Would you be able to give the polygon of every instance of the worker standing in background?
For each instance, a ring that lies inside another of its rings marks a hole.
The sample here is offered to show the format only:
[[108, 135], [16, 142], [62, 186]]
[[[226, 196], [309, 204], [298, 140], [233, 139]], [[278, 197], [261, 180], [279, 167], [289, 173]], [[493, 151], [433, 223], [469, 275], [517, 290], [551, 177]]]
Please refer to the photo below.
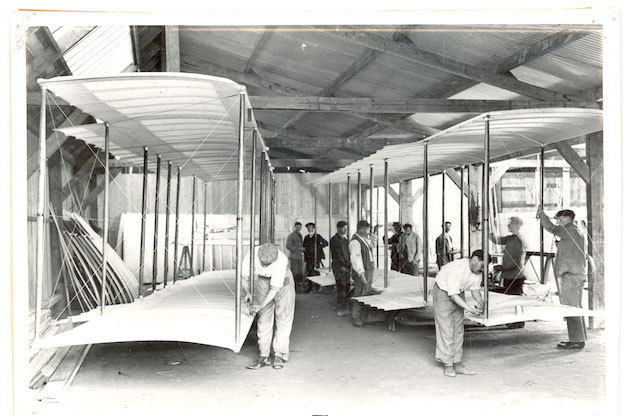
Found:
[[289, 340], [294, 317], [295, 303], [295, 297], [294, 280], [288, 266], [288, 258], [274, 244], [268, 243], [256, 248], [254, 256], [256, 278], [254, 282], [254, 304], [251, 304], [250, 281], [249, 277], [250, 267], [250, 257], [248, 253], [244, 258], [242, 268], [242, 284], [244, 303], [249, 306], [250, 312], [257, 312], [257, 333], [259, 349], [259, 360], [246, 368], [255, 370], [270, 365], [271, 343], [274, 351], [273, 369], [282, 369], [289, 359]]
[[[560, 303], [566, 305], [582, 308], [582, 293], [584, 284], [587, 279], [587, 256], [585, 238], [573, 221], [575, 217], [574, 211], [567, 209], [558, 211], [555, 216], [558, 221], [558, 225], [553, 224], [540, 207], [538, 213], [542, 227], [559, 238], [554, 267], [555, 278], [560, 280], [559, 295]], [[556, 347], [564, 349], [583, 349], [587, 338], [585, 323], [583, 317], [566, 317], [569, 341], [560, 342]]]
[[331, 259], [332, 261], [331, 267], [335, 278], [337, 294], [337, 312], [338, 316], [343, 316], [347, 314], [349, 310], [348, 305], [348, 294], [350, 290], [350, 270], [351, 266], [350, 262], [349, 243], [347, 236], [347, 221], [340, 221], [336, 224], [337, 232], [330, 240]]
[[[353, 297], [366, 296], [381, 293], [372, 288], [373, 281], [374, 267], [372, 248], [369, 241], [370, 225], [366, 220], [360, 220], [357, 224], [357, 231], [353, 236], [349, 244], [350, 260], [354, 285]], [[363, 306], [355, 300], [352, 304], [352, 316], [354, 326], [361, 327], [366, 319], [366, 314], [363, 310]]]
[[[325, 257], [323, 249], [329, 245], [327, 241], [321, 236], [316, 233], [315, 224], [311, 222], [306, 224], [306, 226], [308, 233], [303, 240], [304, 254], [306, 276], [317, 276], [320, 274], [317, 269], [320, 267], [322, 261]], [[308, 293], [314, 284], [311, 280], [307, 280], [307, 288], [303, 290]]]
[[[432, 290], [434, 315], [436, 335], [436, 341], [435, 360], [444, 363], [444, 375], [454, 377], [458, 374], [472, 375], [477, 374], [462, 364], [464, 333], [464, 309], [476, 315], [482, 314], [483, 305], [481, 290], [482, 272], [484, 265], [484, 259], [482, 250], [475, 250], [469, 259], [459, 259], [446, 264], [437, 274], [436, 281]], [[465, 291], [470, 291], [476, 303], [474, 307], [465, 300]]]
[[436, 262], [439, 269], [444, 265], [453, 261], [454, 260], [454, 256], [458, 251], [454, 249], [452, 239], [449, 233], [451, 228], [451, 222], [447, 221], [443, 225], [443, 231], [436, 239]]
[[399, 252], [402, 267], [400, 268], [401, 273], [416, 275], [419, 267], [419, 252], [420, 242], [416, 233], [414, 232], [411, 224], [405, 224], [403, 227], [404, 232], [400, 235]]
[[288, 251], [288, 256], [290, 263], [290, 268], [297, 286], [297, 292], [302, 291], [303, 275], [303, 239], [301, 233], [302, 224], [299, 222], [295, 222], [293, 230], [287, 237], [286, 242], [286, 248]]
[[393, 222], [392, 226], [394, 231], [393, 235], [388, 239], [388, 242], [391, 246], [391, 270], [400, 271], [400, 263], [399, 246], [400, 238], [402, 234], [402, 230], [400, 222]]
[[523, 285], [526, 278], [524, 271], [524, 260], [527, 246], [525, 241], [520, 235], [520, 229], [523, 224], [522, 220], [518, 217], [513, 216], [509, 219], [507, 227], [511, 234], [503, 237], [497, 237], [491, 232], [489, 236], [491, 241], [499, 245], [504, 245], [502, 264], [494, 266], [494, 271], [500, 272], [500, 276], [503, 286], [498, 292], [512, 295], [523, 295]]

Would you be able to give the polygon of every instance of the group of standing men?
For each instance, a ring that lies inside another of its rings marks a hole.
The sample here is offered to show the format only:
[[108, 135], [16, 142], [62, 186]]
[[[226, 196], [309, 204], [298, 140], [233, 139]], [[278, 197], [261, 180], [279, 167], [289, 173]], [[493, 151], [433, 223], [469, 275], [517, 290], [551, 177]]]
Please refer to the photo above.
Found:
[[[316, 234], [314, 223], [307, 224], [308, 236], [304, 239], [300, 235], [301, 223], [297, 223], [287, 240], [288, 258], [272, 244], [265, 244], [257, 248], [254, 254], [255, 272], [258, 277], [254, 282], [255, 304], [251, 302], [249, 275], [249, 254], [243, 261], [244, 299], [250, 311], [258, 314], [258, 341], [260, 352], [259, 360], [247, 368], [256, 369], [271, 365], [269, 356], [272, 344], [274, 353], [273, 369], [282, 369], [288, 359], [289, 339], [294, 316], [295, 280], [301, 282], [303, 269], [302, 256], [306, 262], [306, 270], [315, 271], [323, 257], [322, 251], [329, 243]], [[440, 268], [432, 291], [436, 338], [435, 360], [444, 363], [444, 375], [453, 377], [457, 374], [476, 374], [462, 364], [464, 333], [464, 309], [477, 315], [483, 311], [482, 293], [482, 270], [491, 260], [485, 261], [482, 250], [472, 252], [469, 258], [453, 259], [455, 253], [449, 233], [451, 224], [447, 222], [436, 242], [437, 261]], [[351, 279], [354, 283], [353, 297], [379, 294], [373, 287], [374, 263], [370, 223], [358, 220], [356, 233], [349, 240], [346, 221], [338, 221], [336, 234], [332, 237], [329, 244], [332, 255], [332, 270], [336, 279], [338, 315], [348, 315], [348, 302]], [[559, 238], [554, 270], [556, 278], [560, 281], [559, 295], [561, 304], [580, 307], [583, 287], [586, 280], [588, 259], [584, 236], [574, 223], [575, 213], [570, 210], [561, 210], [555, 215], [557, 225], [540, 209], [538, 214], [542, 227]], [[504, 237], [489, 236], [497, 244], [504, 245], [502, 264], [495, 266], [495, 270], [501, 273], [504, 293], [522, 295], [522, 284], [525, 279], [523, 268], [526, 245], [519, 232], [522, 222], [518, 217], [511, 217], [508, 224], [510, 234]], [[395, 235], [389, 241], [392, 245], [392, 267], [396, 270], [402, 266], [411, 272], [417, 270], [419, 241], [409, 224], [405, 224], [401, 233], [399, 224], [395, 223]], [[569, 339], [558, 344], [559, 349], [581, 349], [585, 346], [586, 330], [583, 317], [572, 317], [567, 319]], [[351, 309], [354, 326], [362, 326], [364, 314], [360, 302], [354, 302]], [[473, 301], [466, 301], [465, 292], [471, 292]]]

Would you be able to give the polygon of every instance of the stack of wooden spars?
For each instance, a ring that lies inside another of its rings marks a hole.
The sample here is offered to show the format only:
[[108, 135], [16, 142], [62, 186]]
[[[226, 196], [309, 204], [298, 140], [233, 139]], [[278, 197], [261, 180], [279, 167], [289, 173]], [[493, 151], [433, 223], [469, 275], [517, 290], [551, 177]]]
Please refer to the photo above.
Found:
[[[65, 254], [65, 260], [63, 264], [65, 279], [71, 302], [76, 302], [82, 311], [86, 311], [97, 308], [101, 303], [101, 298], [103, 259], [102, 251], [103, 242], [102, 237], [98, 235], [80, 215], [69, 212], [64, 212], [63, 223], [55, 222], [60, 238], [60, 243]], [[106, 262], [107, 260], [105, 291], [105, 305], [112, 304], [131, 303], [138, 295], [138, 283], [136, 278], [110, 245], [106, 251]]]

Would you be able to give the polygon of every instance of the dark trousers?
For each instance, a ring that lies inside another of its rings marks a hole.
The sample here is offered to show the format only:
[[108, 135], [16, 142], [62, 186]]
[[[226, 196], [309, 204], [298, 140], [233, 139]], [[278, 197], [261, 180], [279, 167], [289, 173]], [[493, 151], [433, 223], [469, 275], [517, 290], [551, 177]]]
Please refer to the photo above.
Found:
[[[365, 271], [366, 283], [362, 282], [359, 276], [354, 273], [354, 290], [353, 297], [367, 296], [371, 294], [374, 273], [374, 269]], [[362, 311], [364, 307], [361, 303], [357, 301], [353, 301], [352, 308], [352, 316], [355, 321], [362, 321]]]
[[401, 271], [402, 273], [412, 275], [416, 275], [417, 273], [417, 263], [414, 261], [409, 261], [405, 260], [403, 264], [403, 267]]
[[303, 279], [303, 261], [300, 259], [295, 259], [291, 258], [289, 260], [290, 262], [290, 266], [293, 277], [295, 282], [297, 283], [301, 283]]
[[337, 305], [338, 309], [343, 309], [347, 308], [348, 304], [348, 296], [350, 289], [350, 269], [339, 265], [332, 265], [332, 270], [335, 277], [337, 294]]
[[[561, 304], [567, 305], [579, 308], [582, 308], [582, 295], [583, 287], [587, 277], [583, 274], [564, 273], [559, 277], [561, 278], [559, 299]], [[572, 342], [583, 342], [587, 339], [585, 322], [583, 317], [567, 317], [566, 320], [568, 329], [569, 341]]]
[[523, 289], [524, 279], [519, 279], [511, 280], [503, 279], [503, 287], [498, 287], [492, 290], [494, 292], [501, 293], [509, 295], [523, 295]]

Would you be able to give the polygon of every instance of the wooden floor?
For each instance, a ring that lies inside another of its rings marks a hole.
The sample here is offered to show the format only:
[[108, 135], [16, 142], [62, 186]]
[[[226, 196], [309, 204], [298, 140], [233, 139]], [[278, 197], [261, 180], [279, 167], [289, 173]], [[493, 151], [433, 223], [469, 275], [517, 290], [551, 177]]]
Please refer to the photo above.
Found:
[[106, 306], [103, 316], [98, 309], [80, 315], [76, 320], [87, 320], [72, 329], [42, 340], [34, 347], [47, 348], [73, 345], [136, 341], [179, 341], [216, 346], [239, 352], [254, 318], [242, 313], [239, 341], [235, 343], [235, 271], [229, 270], [208, 272], [176, 283], [129, 304]]

